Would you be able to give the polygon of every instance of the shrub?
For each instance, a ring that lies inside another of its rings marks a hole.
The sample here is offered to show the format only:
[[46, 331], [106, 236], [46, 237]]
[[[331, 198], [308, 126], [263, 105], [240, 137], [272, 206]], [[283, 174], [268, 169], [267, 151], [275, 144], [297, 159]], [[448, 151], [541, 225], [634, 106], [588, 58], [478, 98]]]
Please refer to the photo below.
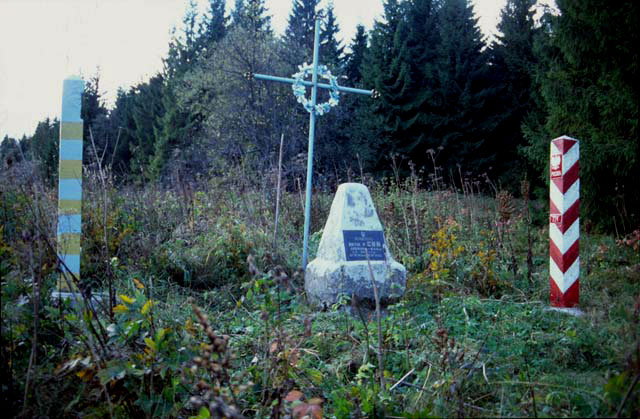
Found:
[[258, 231], [250, 232], [246, 224], [236, 221], [231, 216], [224, 216], [219, 218], [209, 231], [198, 233], [193, 235], [187, 234], [175, 238], [160, 247], [159, 258], [167, 263], [165, 268], [169, 276], [181, 284], [199, 288], [209, 288], [232, 284], [238, 285], [248, 279], [248, 273], [246, 267], [246, 261], [249, 254], [254, 254], [259, 248], [255, 245], [266, 241], [266, 235]]

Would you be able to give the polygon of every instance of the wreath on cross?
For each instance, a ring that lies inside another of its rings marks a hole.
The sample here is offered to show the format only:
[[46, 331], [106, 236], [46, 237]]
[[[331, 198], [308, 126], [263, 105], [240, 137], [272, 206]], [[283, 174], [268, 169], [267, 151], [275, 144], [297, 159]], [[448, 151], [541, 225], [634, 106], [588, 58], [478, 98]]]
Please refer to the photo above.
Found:
[[[339, 98], [340, 94], [336, 76], [334, 76], [325, 65], [320, 65], [318, 68], [318, 76], [328, 80], [330, 86], [329, 93], [329, 101], [315, 105], [315, 112], [319, 115], [323, 115], [329, 112], [331, 109], [339, 104]], [[312, 112], [314, 107], [311, 102], [306, 96], [306, 88], [303, 82], [305, 78], [313, 73], [313, 65], [309, 65], [305, 63], [297, 68], [300, 70], [291, 77], [295, 80], [292, 86], [293, 91], [298, 103], [301, 103], [306, 110], [310, 113]]]

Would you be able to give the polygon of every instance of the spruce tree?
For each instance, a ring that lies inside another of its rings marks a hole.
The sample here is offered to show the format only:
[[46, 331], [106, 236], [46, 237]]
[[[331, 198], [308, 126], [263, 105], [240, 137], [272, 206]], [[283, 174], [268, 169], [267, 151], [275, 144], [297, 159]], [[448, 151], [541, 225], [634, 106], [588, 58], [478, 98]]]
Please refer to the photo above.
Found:
[[356, 33], [350, 45], [350, 53], [347, 55], [346, 62], [345, 74], [350, 84], [359, 85], [362, 80], [362, 67], [367, 48], [367, 35], [364, 25], [358, 24], [356, 28]]
[[406, 31], [402, 29], [401, 24], [405, 11], [404, 5], [396, 0], [386, 0], [384, 4], [384, 15], [383, 20], [375, 22], [369, 38], [371, 42], [364, 59], [363, 67], [363, 83], [365, 87], [374, 89], [380, 94], [378, 98], [368, 102], [367, 107], [363, 112], [369, 115], [363, 122], [362, 126], [368, 133], [370, 140], [368, 153], [372, 160], [367, 163], [371, 166], [388, 167], [387, 161], [393, 142], [395, 129], [394, 124], [395, 117], [392, 113], [392, 101], [397, 92], [398, 69], [401, 71], [400, 48], [404, 40], [402, 38]]
[[532, 98], [532, 72], [536, 65], [533, 48], [537, 30], [533, 19], [535, 0], [509, 0], [501, 12], [501, 19], [497, 27], [500, 32], [491, 47], [491, 74], [498, 89], [497, 102], [491, 105], [500, 120], [494, 132], [497, 171], [503, 184], [515, 187], [525, 173], [525, 166], [519, 150], [525, 143], [522, 127], [526, 116], [534, 106]]
[[313, 58], [313, 51], [315, 22], [319, 0], [293, 0], [293, 7], [288, 19], [288, 24], [283, 37], [283, 59], [288, 64], [291, 71], [295, 71], [296, 68], [304, 62], [311, 63]]
[[29, 158], [37, 162], [43, 179], [49, 186], [53, 186], [57, 180], [58, 164], [59, 129], [61, 128], [57, 119], [52, 120], [48, 118], [39, 122], [36, 127], [34, 134], [25, 141], [29, 144]]
[[539, 83], [546, 117], [542, 126], [530, 121], [527, 126], [527, 155], [537, 166], [543, 179], [548, 179], [549, 140], [564, 134], [580, 139], [581, 205], [584, 217], [605, 229], [630, 230], [637, 227], [640, 217], [640, 196], [638, 192], [637, 179], [640, 169], [640, 142], [638, 134], [638, 32], [637, 27], [640, 3], [629, 0], [610, 4], [595, 0], [557, 0], [560, 15], [551, 18], [551, 34], [545, 47], [537, 49], [543, 66]]
[[[353, 162], [349, 167], [358, 173], [361, 165], [364, 170], [370, 171], [373, 161], [378, 161], [371, 143], [371, 127], [368, 122], [371, 117], [369, 111], [373, 99], [367, 96], [346, 94], [341, 97], [340, 112], [345, 115], [338, 128], [344, 138], [344, 146], [341, 152], [345, 160]], [[346, 81], [348, 85], [366, 89], [368, 87], [363, 85], [363, 64], [368, 47], [367, 41], [368, 37], [364, 26], [358, 25], [356, 29], [356, 33], [349, 46], [349, 52], [346, 57], [345, 71]]]
[[203, 44], [203, 48], [209, 48], [211, 44], [220, 41], [226, 34], [229, 17], [225, 15], [225, 0], [209, 0], [209, 9], [201, 31], [201, 34], [199, 38], [201, 44]]
[[200, 54], [203, 45], [200, 40], [204, 34], [202, 33], [207, 29], [198, 24], [199, 19], [198, 15], [197, 4], [192, 0], [191, 1], [183, 18], [183, 25], [180, 30], [174, 29], [169, 45], [169, 52], [164, 60], [164, 76], [168, 79], [181, 76], [193, 65]]
[[490, 138], [497, 121], [494, 112], [486, 106], [496, 93], [489, 78], [487, 54], [483, 52], [484, 44], [471, 3], [467, 0], [444, 0], [439, 13], [439, 40], [435, 76], [437, 84], [437, 91], [433, 101], [433, 111], [430, 117], [429, 125], [433, 128], [428, 143], [437, 146], [439, 163], [443, 166], [444, 174], [457, 171], [456, 165], [460, 165], [463, 170], [478, 174], [488, 169], [495, 162], [495, 156], [491, 150]]
[[238, 26], [248, 31], [250, 35], [256, 39], [272, 33], [271, 22], [271, 18], [267, 14], [267, 10], [265, 6], [265, 0], [235, 0], [235, 6], [231, 14], [232, 20], [232, 25]]
[[431, 136], [434, 130], [433, 113], [436, 107], [434, 96], [438, 85], [436, 78], [439, 39], [436, 3], [432, 0], [415, 0], [409, 3], [405, 21], [401, 21], [396, 37], [398, 55], [395, 66], [398, 76], [394, 94], [389, 94], [389, 104], [394, 119], [389, 121], [395, 134], [393, 139], [392, 150], [397, 150], [421, 166], [425, 160], [427, 149], [434, 146]]
[[320, 42], [321, 40], [320, 55], [322, 58], [322, 63], [328, 66], [334, 75], [341, 75], [344, 65], [344, 48], [341, 43], [337, 38], [340, 30], [336, 20], [332, 3], [330, 3], [326, 9], [324, 18], [321, 27]]
[[2, 171], [9, 168], [18, 162], [22, 161], [21, 147], [17, 140], [6, 135], [1, 142], [0, 140], [0, 171]]
[[398, 55], [398, 51], [394, 47], [394, 41], [398, 26], [402, 18], [403, 8], [401, 4], [396, 0], [386, 0], [384, 4], [384, 15], [383, 20], [374, 22], [374, 27], [370, 35], [370, 47], [364, 59], [366, 70], [364, 73], [365, 81], [377, 88], [379, 83], [388, 75], [393, 58]]
[[[335, 174], [335, 167], [341, 165], [343, 159], [348, 158], [348, 145], [349, 139], [343, 127], [352, 118], [348, 108], [344, 106], [347, 95], [341, 95], [340, 102], [340, 107], [323, 116], [317, 124], [318, 140], [317, 154], [320, 165], [324, 165], [326, 169], [332, 168]], [[334, 76], [338, 77], [340, 82], [345, 69], [344, 48], [338, 39], [339, 29], [333, 9], [333, 4], [329, 3], [323, 14], [320, 33], [320, 63], [326, 65]], [[328, 101], [328, 92], [321, 88], [318, 93], [318, 102]]]
[[[94, 76], [91, 77], [85, 85], [82, 97], [81, 116], [84, 124], [84, 139], [91, 142], [90, 129], [93, 134], [94, 140], [99, 142], [102, 138], [102, 133], [97, 130], [99, 123], [102, 123], [108, 114], [108, 110], [105, 105], [100, 90], [100, 75], [98, 71]], [[89, 146], [84, 149], [85, 156], [88, 156]]]
[[83, 120], [83, 136], [85, 143], [83, 150], [83, 158], [86, 165], [99, 162], [104, 163], [104, 158], [112, 153], [114, 145], [111, 136], [111, 130], [109, 125], [108, 110], [105, 105], [100, 88], [100, 75], [98, 70], [94, 76], [89, 79], [84, 88], [82, 99], [81, 116]]
[[152, 159], [155, 152], [155, 144], [158, 137], [159, 125], [165, 112], [165, 104], [163, 100], [164, 84], [164, 79], [162, 75], [158, 74], [150, 79], [148, 82], [142, 83], [135, 87], [135, 99], [132, 105], [133, 120], [135, 125], [135, 130], [132, 141], [130, 145], [132, 157], [131, 162], [131, 170], [135, 177], [140, 180], [147, 179], [153, 179], [153, 172], [149, 171], [149, 164]]
[[157, 179], [164, 173], [171, 156], [180, 154], [196, 129], [197, 121], [194, 116], [182, 109], [176, 93], [185, 76], [196, 64], [198, 60], [202, 59], [203, 51], [224, 34], [224, 3], [214, 2], [210, 4], [212, 14], [203, 26], [198, 24], [200, 19], [196, 4], [192, 0], [183, 19], [183, 26], [180, 32], [174, 35], [169, 47], [169, 53], [166, 59], [160, 100], [163, 104], [159, 108], [162, 112], [156, 115], [154, 138], [152, 145], [153, 152], [150, 158], [147, 174], [152, 179]]
[[133, 119], [133, 105], [135, 98], [135, 94], [132, 89], [127, 91], [119, 88], [114, 107], [111, 111], [109, 116], [112, 132], [111, 137], [115, 139], [113, 153], [110, 159], [109, 163], [116, 175], [124, 176], [130, 173], [131, 149], [131, 145], [134, 141], [135, 123]]

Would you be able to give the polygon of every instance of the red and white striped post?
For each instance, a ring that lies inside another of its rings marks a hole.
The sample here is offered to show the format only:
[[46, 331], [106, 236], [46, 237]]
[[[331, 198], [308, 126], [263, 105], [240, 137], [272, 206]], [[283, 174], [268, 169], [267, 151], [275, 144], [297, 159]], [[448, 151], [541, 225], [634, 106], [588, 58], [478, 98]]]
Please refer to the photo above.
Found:
[[550, 148], [550, 218], [549, 223], [550, 245], [550, 260], [549, 264], [550, 280], [550, 294], [551, 306], [565, 308], [573, 307], [579, 303], [579, 159], [579, 141], [567, 136], [562, 136], [551, 141]]

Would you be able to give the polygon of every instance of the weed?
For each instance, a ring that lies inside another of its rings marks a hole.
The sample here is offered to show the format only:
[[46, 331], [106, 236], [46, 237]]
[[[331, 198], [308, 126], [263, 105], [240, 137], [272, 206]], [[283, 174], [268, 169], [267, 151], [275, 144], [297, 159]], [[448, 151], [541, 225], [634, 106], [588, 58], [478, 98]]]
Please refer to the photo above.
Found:
[[[459, 170], [460, 192], [446, 186], [433, 151], [433, 177], [414, 171], [403, 180], [400, 165], [394, 179], [367, 180], [383, 225], [388, 246], [409, 271], [409, 287], [403, 299], [377, 316], [360, 308], [358, 300], [349, 296], [326, 312], [316, 312], [305, 302], [299, 265], [302, 224], [300, 190], [284, 172], [280, 200], [277, 245], [273, 244], [275, 208], [270, 205], [274, 192], [263, 176], [253, 176], [241, 167], [227, 175], [189, 183], [179, 176], [169, 187], [114, 185], [88, 170], [85, 185], [105, 185], [88, 191], [84, 205], [82, 274], [95, 292], [108, 288], [111, 280], [115, 298], [113, 309], [87, 303], [54, 305], [50, 297], [58, 266], [52, 244], [56, 194], [29, 167], [16, 168], [0, 182], [0, 274], [2, 278], [2, 400], [9, 415], [42, 416], [184, 417], [239, 416], [271, 417], [334, 416], [339, 418], [453, 416], [632, 416], [638, 409], [638, 296], [640, 292], [640, 256], [635, 233], [616, 241], [613, 237], [585, 234], [581, 236], [582, 273], [580, 278], [583, 318], [574, 318], [546, 311], [548, 290], [548, 235], [542, 202], [530, 200], [523, 182], [522, 201], [500, 191], [495, 199], [481, 195], [478, 187], [492, 187]], [[316, 246], [333, 196], [320, 190], [314, 193], [312, 248]]]

